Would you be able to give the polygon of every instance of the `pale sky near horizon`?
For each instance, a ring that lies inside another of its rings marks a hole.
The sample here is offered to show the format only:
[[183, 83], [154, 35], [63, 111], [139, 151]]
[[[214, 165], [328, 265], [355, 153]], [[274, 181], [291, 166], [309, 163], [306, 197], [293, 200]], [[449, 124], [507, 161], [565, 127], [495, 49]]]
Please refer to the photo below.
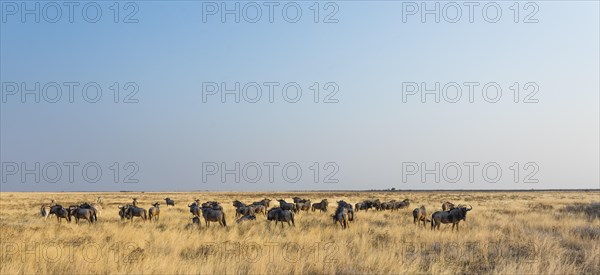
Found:
[[[421, 2], [369, 1], [143, 1], [119, 2], [118, 8], [113, 1], [77, 2], [71, 14], [65, 2], [2, 1], [0, 28], [0, 80], [2, 90], [0, 128], [1, 191], [86, 191], [285, 190], [446, 189], [511, 189], [600, 188], [600, 18], [598, 1], [512, 1], [476, 2], [470, 23], [468, 2], [426, 2], [430, 10], [440, 3], [440, 23], [429, 13], [421, 23]], [[222, 8], [233, 9], [239, 3], [239, 24], [233, 14], [222, 14]], [[39, 13], [21, 14], [22, 8], [33, 9], [39, 3]], [[231, 92], [239, 82], [239, 104]], [[494, 8], [499, 7], [502, 15], [495, 20]], [[435, 102], [435, 87], [438, 82], [439, 102]], [[93, 102], [98, 86], [103, 93]], [[263, 92], [261, 98], [255, 98], [257, 87]], [[462, 97], [455, 98], [457, 87], [462, 90]], [[63, 95], [56, 99], [57, 86]]]

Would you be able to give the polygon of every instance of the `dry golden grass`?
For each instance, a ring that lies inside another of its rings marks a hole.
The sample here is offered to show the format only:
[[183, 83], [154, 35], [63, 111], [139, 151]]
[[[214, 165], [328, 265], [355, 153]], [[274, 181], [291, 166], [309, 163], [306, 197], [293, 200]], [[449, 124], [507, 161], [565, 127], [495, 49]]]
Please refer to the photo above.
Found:
[[[600, 201], [600, 192], [453, 192], [449, 193], [407, 192], [314, 192], [310, 193], [0, 193], [1, 274], [94, 274], [98, 273], [193, 274], [285, 274], [424, 273], [445, 274], [470, 273], [522, 274], [526, 273], [561, 274], [600, 273], [600, 220], [593, 216], [596, 210], [585, 209], [585, 205]], [[332, 223], [331, 213], [303, 212], [296, 216], [296, 228], [275, 226], [260, 216], [254, 222], [235, 224], [233, 199], [250, 202], [265, 198], [290, 200], [294, 195], [316, 201], [328, 198], [332, 209], [340, 198], [353, 203], [369, 198], [385, 200], [410, 198], [410, 210], [360, 212], [348, 231]], [[65, 206], [82, 201], [94, 201], [98, 195], [104, 199], [104, 209], [97, 224], [57, 223], [56, 218], [42, 219], [38, 213], [40, 205], [54, 199]], [[429, 215], [440, 208], [443, 200], [471, 204], [474, 208], [460, 225], [460, 232], [452, 232], [449, 225], [442, 225], [442, 230], [434, 231], [413, 225], [411, 210], [422, 204], [427, 207]], [[226, 229], [213, 224], [207, 229], [203, 224], [201, 230], [185, 228], [191, 221], [187, 206], [196, 197], [203, 201], [218, 200], [225, 207], [228, 225]], [[176, 208], [161, 205], [160, 222], [120, 222], [117, 205], [131, 202], [131, 197], [138, 197], [139, 205], [146, 208], [168, 196], [176, 201]]]

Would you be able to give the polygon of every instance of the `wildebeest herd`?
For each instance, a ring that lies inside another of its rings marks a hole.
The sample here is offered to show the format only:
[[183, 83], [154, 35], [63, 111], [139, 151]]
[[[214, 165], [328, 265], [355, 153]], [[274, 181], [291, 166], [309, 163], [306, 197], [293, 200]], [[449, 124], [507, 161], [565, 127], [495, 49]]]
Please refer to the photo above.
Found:
[[[235, 212], [236, 223], [249, 222], [257, 220], [257, 216], [263, 216], [268, 221], [274, 221], [276, 225], [280, 223], [283, 228], [285, 222], [290, 226], [295, 226], [295, 217], [303, 212], [328, 212], [329, 201], [325, 198], [319, 202], [313, 203], [308, 199], [294, 197], [292, 202], [288, 202], [282, 199], [278, 199], [279, 206], [270, 207], [272, 200], [267, 198], [251, 203], [244, 203], [238, 200], [232, 202]], [[368, 199], [353, 205], [342, 200], [338, 201], [332, 219], [334, 224], [339, 224], [342, 229], [350, 228], [350, 223], [356, 221], [356, 214], [362, 210], [366, 212], [370, 209], [377, 211], [408, 209], [410, 205], [410, 199], [385, 201], [377, 199]], [[99, 196], [94, 204], [85, 202], [64, 207], [52, 199], [50, 206], [42, 205], [40, 209], [41, 216], [45, 218], [55, 215], [59, 224], [63, 218], [70, 223], [74, 217], [77, 224], [82, 219], [91, 224], [96, 223], [102, 210], [102, 200]], [[470, 205], [456, 205], [446, 201], [442, 203], [442, 210], [434, 212], [429, 219], [426, 208], [422, 205], [412, 211], [413, 223], [417, 225], [431, 223], [431, 229], [440, 229], [440, 224], [452, 224], [452, 230], [458, 230], [458, 225], [461, 220], [466, 220], [467, 212], [473, 209]], [[222, 205], [216, 201], [209, 201], [202, 203], [199, 199], [195, 199], [192, 203], [187, 205], [193, 222], [188, 227], [201, 227], [201, 218], [204, 219], [205, 226], [209, 227], [211, 222], [215, 222], [223, 227], [227, 227], [227, 219]], [[121, 221], [128, 220], [133, 223], [135, 217], [145, 221], [158, 221], [160, 216], [160, 202], [154, 202], [148, 210], [138, 206], [138, 198], [132, 198], [132, 202], [118, 206], [118, 211]], [[175, 207], [175, 201], [167, 197], [165, 201], [166, 205]]]

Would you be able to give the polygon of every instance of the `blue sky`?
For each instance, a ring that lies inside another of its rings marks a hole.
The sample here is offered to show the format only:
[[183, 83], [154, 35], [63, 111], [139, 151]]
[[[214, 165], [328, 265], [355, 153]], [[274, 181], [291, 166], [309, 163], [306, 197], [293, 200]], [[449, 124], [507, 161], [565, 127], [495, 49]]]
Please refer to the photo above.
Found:
[[[53, 6], [35, 22], [34, 16], [14, 12], [12, 3], [3, 2], [0, 45], [2, 94], [1, 131], [2, 191], [101, 190], [295, 190], [332, 189], [460, 189], [599, 188], [599, 82], [599, 3], [594, 1], [543, 1], [525, 9], [525, 2], [519, 2], [519, 23], [514, 23], [514, 2], [497, 2], [503, 14], [497, 23], [487, 23], [480, 10], [487, 2], [475, 7], [474, 23], [469, 22], [463, 2], [463, 15], [457, 23], [436, 22], [430, 14], [422, 24], [419, 12], [403, 21], [403, 2], [383, 1], [352, 1], [319, 3], [319, 23], [314, 22], [314, 1], [295, 1], [303, 13], [297, 23], [286, 23], [280, 8], [288, 2], [275, 6], [274, 23], [269, 22], [265, 2], [253, 2], [262, 7], [263, 15], [256, 24], [241, 19], [237, 24], [231, 14], [221, 23], [220, 12], [202, 19], [208, 5], [219, 2], [202, 1], [141, 1], [125, 8], [126, 2], [120, 2], [118, 22], [114, 23], [113, 1], [97, 2], [103, 13], [96, 23], [87, 23], [80, 12], [86, 1], [76, 6], [72, 24], [67, 17], [68, 9], [63, 6], [58, 23], [45, 22], [52, 17]], [[425, 83], [429, 89], [439, 84], [477, 82], [473, 102], [469, 102], [465, 89], [458, 103], [434, 102], [431, 94], [423, 104], [418, 94], [403, 102], [403, 83]], [[258, 103], [236, 102], [230, 94], [223, 103], [218, 95], [208, 95], [203, 103], [203, 83], [224, 83], [230, 89], [236, 84], [258, 83], [264, 92]], [[21, 83], [32, 89], [38, 81], [41, 87], [53, 81], [62, 85], [63, 97], [57, 102], [34, 102], [32, 94], [21, 103]], [[87, 103], [81, 95], [81, 86], [96, 82], [104, 92], [97, 103]], [[481, 95], [481, 87], [488, 83], [498, 83], [503, 95], [497, 103], [488, 103]], [[286, 102], [280, 89], [289, 82], [302, 88], [302, 96], [296, 104]], [[432, 170], [440, 162], [440, 170], [422, 178], [420, 171], [403, 179], [406, 167], [416, 163]], [[87, 162], [103, 169], [96, 182], [83, 178], [81, 169]], [[497, 182], [484, 178], [480, 168], [491, 163], [503, 171]], [[297, 182], [283, 178], [281, 168], [288, 163], [303, 170]], [[240, 162], [240, 170], [222, 175], [222, 169], [207, 176], [207, 169], [215, 163], [233, 169]], [[452, 163], [461, 164], [462, 174], [455, 183], [444, 178], [443, 166], [450, 168], [448, 178], [454, 178]], [[78, 82], [73, 102], [69, 102], [63, 82]], [[133, 86], [124, 87], [131, 81], [139, 88], [134, 97], [139, 103], [122, 103]], [[272, 103], [268, 101], [266, 82], [278, 82]], [[69, 182], [66, 162], [78, 163], [73, 182]], [[323, 103], [323, 99], [337, 84], [336, 103]], [[533, 97], [539, 103], [522, 103], [535, 85], [540, 89]], [[266, 162], [276, 162], [274, 181], [269, 181]], [[466, 162], [477, 162], [473, 181], [469, 180]], [[135, 6], [137, 23], [122, 22]], [[336, 23], [323, 23], [324, 17], [335, 9]], [[120, 83], [119, 103], [114, 103], [114, 82]], [[56, 178], [54, 162], [60, 165], [62, 174], [55, 183], [47, 178]], [[21, 168], [33, 169], [38, 162], [40, 169], [24, 176]], [[314, 103], [314, 82], [319, 88], [319, 103]], [[533, 11], [537, 23], [522, 22]], [[513, 102], [514, 87], [519, 87], [519, 103]], [[253, 163], [259, 163], [262, 174], [257, 177]], [[120, 169], [115, 181], [115, 161]], [[15, 82], [20, 90], [12, 95]], [[251, 2], [239, 1], [241, 8]], [[38, 2], [42, 11], [47, 2]], [[237, 2], [227, 1], [230, 8]]]

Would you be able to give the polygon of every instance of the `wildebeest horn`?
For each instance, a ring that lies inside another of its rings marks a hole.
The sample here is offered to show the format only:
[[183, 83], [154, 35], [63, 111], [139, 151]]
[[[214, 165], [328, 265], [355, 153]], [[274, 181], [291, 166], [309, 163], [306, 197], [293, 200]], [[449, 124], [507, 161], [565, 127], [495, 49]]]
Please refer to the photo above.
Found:
[[468, 206], [470, 207], [466, 210], [472, 210], [472, 207], [470, 204]]

